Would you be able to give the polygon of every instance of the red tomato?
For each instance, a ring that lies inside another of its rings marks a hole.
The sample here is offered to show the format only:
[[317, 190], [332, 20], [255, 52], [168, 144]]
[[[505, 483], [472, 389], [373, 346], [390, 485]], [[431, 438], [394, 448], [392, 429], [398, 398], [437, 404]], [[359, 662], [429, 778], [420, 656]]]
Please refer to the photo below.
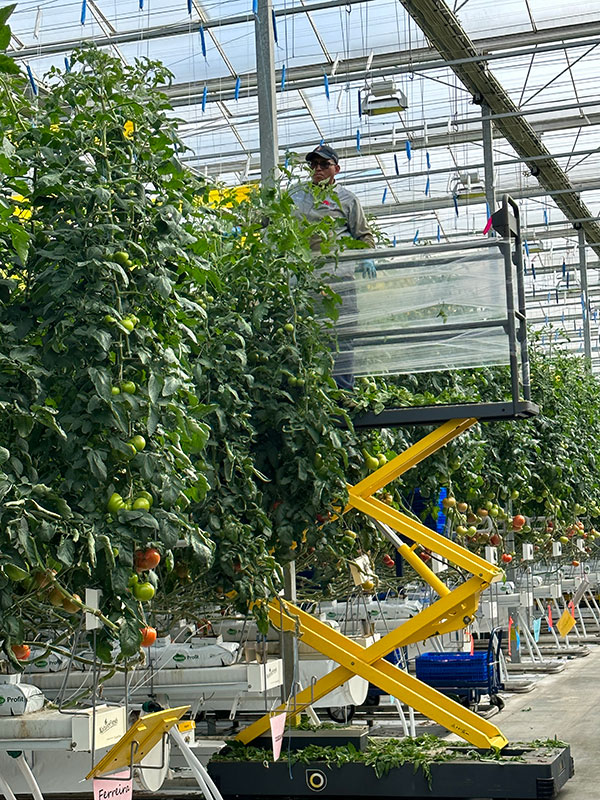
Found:
[[142, 640], [141, 641], [141, 647], [149, 647], [155, 643], [157, 636], [157, 632], [155, 628], [150, 626], [147, 626], [141, 629]]
[[31, 651], [29, 645], [19, 644], [13, 644], [11, 648], [16, 658], [20, 661], [24, 661], [28, 660]]
[[156, 568], [160, 562], [161, 558], [159, 551], [155, 548], [148, 548], [145, 550], [139, 550], [135, 552], [135, 568], [137, 572], [143, 572], [143, 571]]
[[522, 528], [525, 524], [526, 521], [524, 516], [520, 514], [518, 514], [514, 516], [512, 521], [512, 525], [514, 529], [518, 529]]
[[502, 560], [504, 563], [508, 563], [512, 562], [513, 558], [513, 556], [511, 554], [505, 553], [502, 556]]

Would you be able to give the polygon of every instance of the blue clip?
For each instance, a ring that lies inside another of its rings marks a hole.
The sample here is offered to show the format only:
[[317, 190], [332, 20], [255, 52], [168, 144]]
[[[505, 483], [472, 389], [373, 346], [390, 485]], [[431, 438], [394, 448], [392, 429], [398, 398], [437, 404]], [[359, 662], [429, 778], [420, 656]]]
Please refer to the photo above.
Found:
[[275, 11], [276, 10], [272, 9], [272, 20], [273, 32], [275, 44], [278, 44], [278, 37], [276, 19]]
[[428, 196], [429, 196], [430, 192], [430, 178], [428, 177], [426, 182], [425, 191], [425, 195]]
[[325, 142], [323, 138], [321, 138], [319, 144], [321, 145], [319, 146], [323, 146]]
[[201, 108], [202, 112], [204, 112], [206, 108], [206, 103], [207, 101], [208, 89], [206, 85], [203, 90]]
[[426, 151], [426, 163], [428, 171], [430, 169], [431, 169], [430, 155], [428, 151]]
[[258, 13], [258, 0], [253, 0], [252, 7], [252, 12], [256, 17]]
[[144, 0], [139, 0], [139, 10], [143, 10], [144, 4]]
[[395, 247], [397, 246], [397, 239], [396, 235], [394, 235], [392, 243], [392, 246]]
[[558, 289], [555, 290], [556, 300], [557, 305], [559, 302], [559, 296]]
[[459, 215], [458, 201], [458, 197], [457, 194], [453, 193], [452, 197], [456, 216], [458, 217]]
[[387, 191], [388, 191], [387, 187], [385, 187], [383, 192], [382, 199], [382, 204], [385, 204], [386, 199], [387, 195]]
[[328, 77], [326, 73], [324, 73], [324, 86], [326, 98], [329, 100], [330, 98], [330, 94]]
[[356, 146], [357, 152], [360, 152], [360, 144], [361, 136], [360, 131], [361, 130], [357, 129], [356, 134]]
[[528, 244], [527, 240], [524, 240], [524, 248], [527, 255], [528, 256], [530, 255], [529, 250]]
[[419, 229], [417, 229], [413, 238], [413, 244], [417, 244], [419, 236]]
[[239, 98], [240, 91], [241, 85], [241, 77], [237, 75], [236, 79], [234, 93], [234, 99], [237, 101]]
[[543, 214], [544, 220], [544, 224], [547, 225], [548, 225], [548, 216], [547, 211], [548, 210], [544, 209]]
[[358, 115], [360, 119], [362, 116], [362, 111], [361, 92], [359, 88], [357, 95], [358, 95]]
[[280, 84], [281, 91], [285, 91], [286, 79], [286, 65], [284, 64], [282, 65], [281, 80], [281, 86]]
[[570, 279], [570, 272], [567, 272], [566, 279], [566, 283], [567, 289], [569, 289]]
[[531, 264], [532, 274], [534, 281], [536, 278], [536, 274], [535, 267], [532, 260]]
[[439, 224], [438, 223], [437, 230], [437, 238], [438, 244], [441, 240], [441, 228]]
[[289, 158], [287, 154], [286, 154], [284, 162], [284, 167], [287, 168], [289, 164]]
[[38, 96], [38, 91], [33, 75], [32, 71], [29, 65], [30, 64], [26, 64], [26, 69], [34, 96]]
[[192, 1], [193, 0], [187, 0], [187, 6], [188, 14], [191, 16], [193, 8]]
[[400, 174], [397, 156], [398, 155], [394, 154], [394, 162], [396, 175], [399, 176]]
[[566, 263], [564, 259], [563, 258], [562, 267], [562, 273], [563, 279], [566, 275]]
[[412, 156], [410, 141], [406, 140], [405, 146], [406, 152], [407, 157], [409, 161], [411, 160]]
[[66, 73], [71, 71], [70, 63], [68, 57], [64, 57], [64, 61]]
[[[541, 339], [541, 343], [543, 347], [545, 343], [545, 335], [542, 335]], [[547, 319], [546, 317], [546, 321], [547, 323]]]
[[201, 46], [202, 54], [205, 59], [206, 57], [206, 46], [204, 29], [202, 23], [200, 25], [199, 33], [200, 31]]
[[87, 6], [87, 0], [82, 0], [81, 14], [80, 19], [80, 25], [84, 25], [86, 20]]

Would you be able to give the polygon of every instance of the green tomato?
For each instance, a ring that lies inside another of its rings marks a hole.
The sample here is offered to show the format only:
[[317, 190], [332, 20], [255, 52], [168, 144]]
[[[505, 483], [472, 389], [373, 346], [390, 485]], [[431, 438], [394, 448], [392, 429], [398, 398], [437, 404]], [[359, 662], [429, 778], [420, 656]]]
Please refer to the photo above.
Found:
[[122, 455], [126, 460], [130, 460], [136, 456], [138, 451], [135, 446], [132, 442], [129, 442], [124, 445], [127, 449], [127, 453]]
[[134, 500], [132, 507], [133, 510], [142, 510], [149, 511], [151, 504], [147, 499], [143, 497], [139, 497]]
[[135, 383], [132, 381], [124, 381], [121, 385], [121, 390], [128, 394], [135, 394], [137, 388]]
[[142, 602], [147, 602], [153, 598], [155, 594], [155, 590], [150, 582], [145, 582], [141, 583], [137, 582], [139, 583], [134, 584], [132, 591], [135, 598]]
[[113, 324], [117, 322], [117, 320], [114, 316], [106, 314], [104, 318], [104, 322], [107, 324]]
[[144, 490], [137, 492], [137, 497], [140, 498], [144, 498], [149, 502], [150, 506], [152, 506], [154, 499], [152, 495], [148, 492]]
[[121, 321], [121, 327], [123, 327], [127, 333], [131, 333], [134, 330], [135, 326], [134, 322], [130, 319], [126, 318]]
[[108, 500], [106, 508], [111, 513], [115, 513], [124, 508], [125, 503], [122, 497], [119, 493], [113, 493]]
[[127, 252], [123, 251], [118, 251], [113, 254], [112, 259], [113, 261], [122, 266], [127, 266], [130, 262], [129, 256]]
[[144, 449], [146, 445], [146, 441], [144, 437], [138, 434], [132, 437], [128, 442], [135, 447], [136, 451], [140, 451]]
[[294, 327], [292, 323], [286, 323], [284, 326], [284, 330], [289, 333], [291, 333], [294, 331]]
[[139, 581], [139, 577], [138, 577], [137, 573], [132, 573], [129, 578], [128, 583], [129, 588], [131, 588], [135, 586]]
[[112, 387], [111, 388], [111, 394], [115, 396], [118, 395], [120, 395], [121, 391], [119, 388], [119, 387], [114, 386]]

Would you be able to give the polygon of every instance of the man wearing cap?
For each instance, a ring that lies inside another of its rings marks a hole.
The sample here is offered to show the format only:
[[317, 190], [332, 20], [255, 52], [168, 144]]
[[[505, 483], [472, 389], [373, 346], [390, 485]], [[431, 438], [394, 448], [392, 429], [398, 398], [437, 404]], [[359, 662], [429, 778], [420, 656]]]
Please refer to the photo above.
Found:
[[[339, 158], [335, 150], [327, 145], [322, 144], [306, 155], [306, 160], [311, 168], [311, 183], [294, 187], [290, 192], [298, 217], [304, 218], [310, 223], [316, 223], [326, 218], [333, 219], [336, 227], [334, 235], [336, 239], [348, 237], [364, 242], [367, 247], [375, 248], [375, 241], [358, 198], [352, 192], [336, 183], [335, 178], [340, 171]], [[358, 313], [356, 290], [354, 283], [355, 264], [338, 265], [334, 272], [339, 282], [335, 288], [342, 298], [342, 323], [351, 327], [356, 324]], [[350, 390], [354, 388], [352, 341], [346, 338], [340, 342], [340, 352], [334, 357], [338, 368], [335, 380], [339, 388]], [[375, 263], [370, 259], [362, 259], [359, 269], [361, 276], [371, 278], [376, 276]], [[321, 237], [313, 236], [310, 242], [311, 250], [320, 251]], [[338, 374], [342, 368], [345, 374]]]
[[[339, 220], [336, 238], [348, 236], [364, 242], [370, 249], [375, 247], [374, 237], [367, 224], [364, 212], [356, 195], [344, 187], [336, 184], [335, 177], [340, 171], [338, 154], [330, 146], [322, 144], [305, 156], [312, 172], [312, 185], [325, 188], [332, 187], [331, 193], [323, 193], [322, 197], [311, 190], [311, 186], [298, 186], [290, 192], [299, 216], [305, 217], [309, 222], [316, 222], [327, 217]], [[311, 249], [320, 250], [319, 239], [311, 241]]]

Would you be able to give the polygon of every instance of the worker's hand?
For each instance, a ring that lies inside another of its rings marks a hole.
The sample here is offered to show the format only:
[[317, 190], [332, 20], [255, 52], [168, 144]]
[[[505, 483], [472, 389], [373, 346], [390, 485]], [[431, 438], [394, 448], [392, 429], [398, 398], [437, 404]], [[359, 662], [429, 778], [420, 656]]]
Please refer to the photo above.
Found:
[[377, 278], [377, 271], [375, 263], [372, 259], [365, 259], [360, 262], [356, 272], [360, 272], [363, 278], [372, 279]]

